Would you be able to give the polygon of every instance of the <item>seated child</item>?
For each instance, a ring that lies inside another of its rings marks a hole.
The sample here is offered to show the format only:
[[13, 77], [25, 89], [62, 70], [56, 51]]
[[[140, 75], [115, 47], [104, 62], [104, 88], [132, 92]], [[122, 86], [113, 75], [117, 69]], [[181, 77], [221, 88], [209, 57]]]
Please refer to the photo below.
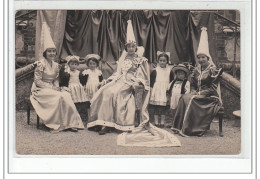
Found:
[[188, 67], [183, 64], [178, 64], [180, 65], [174, 66], [172, 71], [173, 71], [175, 75], [175, 79], [170, 83], [168, 88], [167, 93], [170, 97], [170, 108], [173, 114], [175, 111], [175, 110], [177, 107], [180, 97], [184, 94], [190, 93], [190, 83], [187, 79], [188, 76], [190, 72], [188, 68]]
[[69, 56], [64, 59], [68, 62], [67, 63], [64, 68], [63, 71], [60, 72], [60, 80], [62, 89], [67, 91], [70, 92], [72, 99], [74, 103], [79, 103], [87, 101], [86, 95], [84, 89], [84, 88], [80, 82], [81, 74], [79, 70], [77, 70], [77, 68], [79, 64], [79, 57], [77, 56]]
[[90, 102], [95, 92], [105, 83], [103, 80], [102, 72], [98, 69], [99, 64], [99, 60], [102, 58], [99, 55], [95, 54], [90, 54], [85, 57], [86, 64], [88, 67], [88, 69], [84, 70], [82, 73], [83, 77], [82, 78], [82, 83], [85, 89], [86, 98], [87, 102], [87, 106], [88, 120], [90, 116]]

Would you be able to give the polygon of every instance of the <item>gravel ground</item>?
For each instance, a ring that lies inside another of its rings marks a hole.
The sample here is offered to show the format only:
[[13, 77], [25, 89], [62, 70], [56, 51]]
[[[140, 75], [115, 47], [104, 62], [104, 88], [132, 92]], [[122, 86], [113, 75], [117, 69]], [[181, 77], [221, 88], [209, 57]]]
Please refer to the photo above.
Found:
[[[166, 147], [158, 148], [136, 147], [127, 147], [117, 146], [116, 141], [118, 133], [109, 133], [103, 136], [99, 136], [98, 133], [85, 129], [75, 133], [67, 131], [56, 134], [49, 133], [46, 127], [41, 124], [39, 129], [36, 128], [36, 115], [34, 111], [31, 111], [31, 124], [27, 125], [26, 121], [27, 119], [25, 111], [17, 111], [16, 116], [16, 150], [17, 154], [26, 155], [187, 155], [185, 154], [194, 155], [235, 155], [240, 153], [241, 145], [241, 128], [233, 127], [234, 121], [230, 120], [224, 119], [223, 127], [224, 137], [220, 137], [218, 134], [218, 123], [212, 123], [211, 130], [201, 137], [182, 137], [178, 135], [177, 136], [183, 146], [180, 147]], [[171, 131], [167, 127], [166, 130]]]

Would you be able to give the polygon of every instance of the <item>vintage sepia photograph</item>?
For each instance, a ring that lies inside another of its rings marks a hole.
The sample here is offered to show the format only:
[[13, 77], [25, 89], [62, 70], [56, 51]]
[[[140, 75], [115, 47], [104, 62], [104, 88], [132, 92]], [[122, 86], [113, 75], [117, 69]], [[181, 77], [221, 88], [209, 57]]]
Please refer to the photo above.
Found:
[[241, 126], [240, 29], [240, 10], [233, 10], [122, 10], [31, 10], [19, 10], [15, 12], [15, 129], [15, 151], [17, 155], [175, 155], [239, 155], [241, 151]]

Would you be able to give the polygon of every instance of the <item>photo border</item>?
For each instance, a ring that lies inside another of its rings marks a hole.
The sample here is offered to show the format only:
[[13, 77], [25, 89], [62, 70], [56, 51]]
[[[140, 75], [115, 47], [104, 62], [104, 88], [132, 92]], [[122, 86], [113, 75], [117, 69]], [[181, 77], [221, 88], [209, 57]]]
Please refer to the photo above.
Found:
[[[6, 68], [7, 69], [7, 73], [8, 79], [7, 78], [8, 85], [8, 89], [7, 91], [9, 95], [6, 96], [8, 96], [11, 94], [8, 92], [12, 92], [12, 90], [10, 88], [10, 79], [12, 79], [14, 85], [15, 83], [15, 75], [13, 76], [8, 76], [10, 75], [10, 71], [12, 72], [10, 69], [14, 67], [13, 61], [12, 60], [8, 60], [10, 61], [6, 63], [8, 64], [9, 63], [9, 68]], [[253, 162], [253, 130], [254, 132], [252, 125], [254, 121], [253, 120], [253, 105], [254, 100], [252, 98], [251, 100], [251, 104], [249, 105], [252, 105], [251, 111], [252, 114], [251, 115], [252, 119], [251, 124], [251, 162]], [[8, 156], [8, 162], [12, 156], [13, 157], [9, 152], [10, 152], [10, 144], [8, 144], [9, 141], [10, 143], [10, 130], [11, 123], [13, 126], [12, 120], [9, 119], [8, 126], [7, 131], [9, 132], [7, 133], [8, 139], [8, 143], [7, 141], [8, 147], [7, 146]], [[10, 18], [10, 11], [12, 10], [10, 6], [8, 6], [8, 28], [7, 32], [11, 32], [9, 30], [11, 25], [10, 24], [10, 20], [12, 19], [12, 15]], [[28, 5], [31, 7], [32, 7], [35, 2], [36, 4], [36, 1], [32, 2], [33, 1], [23, 1], [23, 7], [25, 7]], [[254, 63], [252, 60], [251, 68], [252, 72], [250, 73], [251, 75], [251, 85], [253, 85], [253, 71], [254, 73], [253, 64]], [[13, 101], [8, 100], [7, 106], [10, 107], [12, 107], [12, 103], [14, 107], [14, 105]], [[12, 109], [9, 108], [7, 116], [12, 118], [13, 117], [11, 113]], [[195, 156], [188, 155], [183, 156], [181, 155], [176, 156], [179, 158], [179, 157], [190, 158]], [[48, 157], [49, 159], [49, 156], [44, 155], [43, 157], [36, 155], [38, 156], [31, 156], [34, 157], [38, 157], [38, 159], [39, 161], [39, 158], [43, 158]], [[241, 151], [242, 149], [242, 134], [246, 131], [242, 131], [242, 127], [241, 130]], [[237, 3], [247, 3], [250, 1], [237, 1]], [[252, 87], [251, 89], [251, 97], [253, 97], [254, 96], [253, 89]], [[248, 54], [241, 53], [241, 59], [245, 59], [242, 57]], [[240, 31], [243, 31], [243, 29], [248, 28], [249, 25], [246, 25], [246, 27], [241, 27], [242, 30]], [[245, 68], [244, 67], [244, 65], [242, 65], [243, 61], [241, 60], [241, 69]], [[119, 155], [113, 155], [114, 157], [118, 158], [122, 157]], [[152, 157], [142, 156], [140, 157], [144, 158], [148, 159]], [[37, 1], [38, 4], [39, 3], [44, 3], [47, 1]], [[212, 2], [202, 1], [198, 1], [201, 2], [207, 2], [207, 4], [211, 4]], [[218, 156], [220, 155], [216, 156], [211, 156], [214, 158], [222, 158]], [[189, 1], [183, 1], [181, 2], [177, 1], [180, 3], [191, 2]], [[123, 158], [132, 158], [129, 156], [123, 156]], [[61, 158], [68, 157], [68, 156], [61, 156], [57, 159]], [[202, 157], [207, 159], [208, 161], [208, 155], [206, 158], [204, 154]], [[105, 156], [101, 156], [97, 158], [105, 158], [107, 157]], [[97, 1], [93, 4], [95, 7], [95, 3], [100, 3], [100, 2], [101, 1]], [[63, 3], [66, 2], [70, 2], [68, 1], [58, 1]], [[253, 8], [253, 2], [251, 5], [251, 11]], [[10, 39], [9, 37], [8, 40], [8, 44], [10, 44]], [[10, 52], [10, 48], [11, 49], [8, 45], [8, 52]], [[200, 161], [201, 160], [203, 159], [198, 156], [195, 157], [198, 157]], [[251, 19], [251, 28], [253, 23], [252, 22], [253, 19]], [[12, 173], [9, 169], [8, 167], [8, 173]], [[11, 57], [13, 56], [9, 54], [6, 56]], [[160, 1], [160, 3], [164, 3], [166, 1]], [[241, 87], [241, 98], [242, 96], [242, 91], [243, 91]], [[191, 1], [194, 3], [199, 2], [197, 1]], [[251, 45], [253, 42], [252, 37], [251, 39]], [[4, 77], [6, 73], [5, 70], [5, 69], [4, 70]], [[78, 155], [74, 158], [78, 158], [80, 156]], [[111, 156], [110, 154], [107, 158], [111, 158]], [[166, 155], [161, 155], [160, 158], [165, 156]], [[25, 158], [30, 159], [30, 157], [23, 157]], [[73, 156], [69, 156], [69, 157], [69, 158], [73, 158]], [[19, 2], [21, 1], [15, 1], [15, 3]], [[172, 2], [170, 3], [176, 3], [176, 1]], [[252, 51], [253, 49], [253, 44], [251, 49]], [[8, 59], [15, 59], [13, 58], [6, 58]], [[242, 104], [244, 103], [241, 103], [241, 110], [242, 108]], [[220, 2], [218, 1], [214, 1], [213, 3], [216, 2]], [[101, 3], [103, 2], [108, 2], [106, 1], [102, 1]], [[63, 8], [67, 10], [69, 8]], [[241, 36], [241, 42], [242, 40], [242, 34]], [[251, 166], [253, 166], [253, 163], [251, 163]], [[243, 52], [242, 49], [241, 47], [241, 52]], [[187, 8], [190, 10], [191, 10], [191, 8]], [[9, 34], [8, 34], [8, 37], [11, 35]], [[5, 67], [6, 64], [4, 64], [4, 68]], [[15, 95], [15, 93], [12, 94], [14, 95], [13, 98]], [[237, 157], [234, 158], [237, 158], [242, 159], [238, 157]], [[218, 8], [213, 8], [216, 9], [220, 9]], [[243, 75], [240, 76], [243, 78]], [[52, 155], [51, 158], [54, 158]], [[95, 156], [94, 159], [97, 159]], [[82, 2], [84, 1], [80, 1], [78, 2]], [[86, 3], [90, 3], [89, 1]], [[127, 2], [129, 1], [125, 1], [123, 2]], [[29, 5], [31, 2], [32, 4], [30, 5]], [[33, 8], [31, 9], [35, 9], [37, 8]], [[5, 118], [5, 114], [4, 112], [4, 116]], [[89, 157], [92, 158], [93, 156]], [[54, 7], [53, 11], [55, 9]], [[254, 33], [250, 34], [253, 35], [253, 34]], [[253, 56], [253, 54], [250, 55]], [[243, 81], [242, 78], [241, 81]], [[144, 8], [139, 8], [142, 9]], [[229, 9], [231, 8], [226, 8]], [[251, 30], [253, 31], [252, 28]], [[240, 71], [243, 72], [242, 70]], [[252, 174], [252, 169], [251, 172]], [[75, 172], [78, 173], [80, 172]], [[169, 2], [168, 0], [167, 2]], [[138, 3], [140, 3], [139, 1]], [[26, 9], [28, 9], [27, 7]], [[94, 9], [93, 7], [92, 9]], [[99, 7], [98, 9], [100, 9]], [[111, 9], [110, 7], [109, 9]], [[128, 7], [127, 9], [129, 9]], [[149, 9], [151, 9], [150, 7]], [[204, 9], [203, 7], [202, 9]], [[4, 59], [6, 59], [5, 57]], [[5, 61], [3, 62], [5, 63]], [[15, 73], [11, 73], [13, 74]], [[240, 73], [242, 74], [244, 73]], [[6, 121], [5, 119], [4, 121]], [[241, 122], [243, 122], [242, 120]], [[137, 156], [139, 157], [141, 156]], [[229, 155], [228, 157], [230, 157]], [[133, 158], [135, 158], [134, 156]], [[241, 158], [243, 159], [243, 157]], [[87, 159], [89, 159], [88, 157]], [[229, 160], [231, 160], [230, 158]], [[9, 165], [7, 166], [9, 167]], [[175, 171], [174, 173], [176, 173]], [[233, 6], [234, 8], [234, 5]], [[158, 10], [158, 7], [157, 8]], [[14, 91], [14, 88], [13, 89]]]

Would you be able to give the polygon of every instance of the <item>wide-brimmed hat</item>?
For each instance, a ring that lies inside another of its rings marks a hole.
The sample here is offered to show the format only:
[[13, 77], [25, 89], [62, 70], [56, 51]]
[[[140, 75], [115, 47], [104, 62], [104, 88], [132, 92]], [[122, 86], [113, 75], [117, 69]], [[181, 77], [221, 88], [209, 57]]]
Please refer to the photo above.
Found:
[[179, 64], [175, 66], [172, 68], [172, 70], [175, 74], [178, 70], [181, 70], [185, 72], [187, 76], [190, 72], [190, 71], [188, 67], [189, 66], [187, 66], [184, 64]]

